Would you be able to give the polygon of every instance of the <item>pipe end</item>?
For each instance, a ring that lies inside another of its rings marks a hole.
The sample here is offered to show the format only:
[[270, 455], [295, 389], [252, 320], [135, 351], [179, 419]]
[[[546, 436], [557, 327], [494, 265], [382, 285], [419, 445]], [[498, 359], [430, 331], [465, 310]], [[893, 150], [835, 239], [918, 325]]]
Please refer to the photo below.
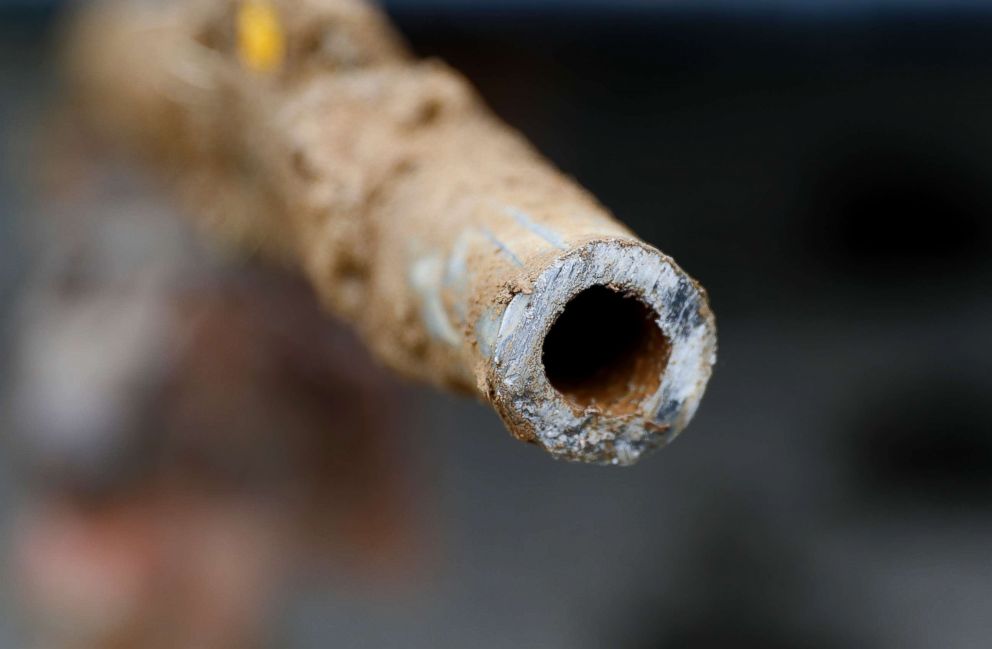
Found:
[[702, 397], [716, 359], [716, 324], [704, 291], [669, 258], [659, 251], [631, 238], [598, 239], [571, 249], [548, 264], [537, 277], [530, 292], [517, 294], [503, 312], [488, 371], [489, 397], [515, 437], [538, 444], [559, 459], [607, 465], [629, 465], [673, 440], [691, 422]]

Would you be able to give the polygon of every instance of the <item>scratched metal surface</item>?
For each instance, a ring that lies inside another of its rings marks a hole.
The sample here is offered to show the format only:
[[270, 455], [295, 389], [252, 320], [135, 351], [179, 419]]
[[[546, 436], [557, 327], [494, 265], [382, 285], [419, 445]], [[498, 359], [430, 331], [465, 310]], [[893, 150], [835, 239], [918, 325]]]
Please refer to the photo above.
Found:
[[[742, 26], [716, 16], [649, 24], [580, 25], [552, 15], [536, 22], [481, 24], [454, 12], [425, 18], [412, 9], [398, 14], [419, 51], [444, 55], [470, 75], [498, 110], [646, 238], [668, 250], [708, 288], [721, 324], [721, 359], [693, 427], [667, 451], [626, 471], [560, 464], [508, 439], [496, 417], [471, 402], [427, 392], [420, 421], [437, 508], [438, 567], [410, 593], [387, 596], [355, 595], [343, 583], [312, 590], [286, 606], [287, 646], [392, 647], [725, 647], [758, 647], [875, 648], [984, 647], [992, 633], [992, 412], [992, 349], [986, 341], [992, 322], [992, 200], [987, 179], [992, 171], [992, 49], [989, 17], [946, 15], [944, 21]], [[5, 19], [1, 87], [5, 137], [33, 113], [48, 89], [43, 22]], [[30, 217], [5, 150], [0, 215], [0, 289], [10, 296], [25, 263], [15, 218]], [[0, 646], [14, 646], [10, 597], [1, 596]]]

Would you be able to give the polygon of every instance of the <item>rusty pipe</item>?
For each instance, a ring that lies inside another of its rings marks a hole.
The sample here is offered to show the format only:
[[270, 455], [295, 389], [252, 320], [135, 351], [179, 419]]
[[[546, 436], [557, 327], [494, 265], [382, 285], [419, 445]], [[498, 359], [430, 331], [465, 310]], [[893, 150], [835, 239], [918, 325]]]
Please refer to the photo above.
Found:
[[283, 261], [306, 274], [327, 308], [353, 324], [381, 360], [408, 376], [479, 395], [492, 405], [515, 437], [538, 444], [559, 459], [626, 465], [673, 439], [693, 418], [716, 360], [716, 327], [703, 289], [667, 256], [637, 238], [590, 195], [540, 156], [523, 138], [490, 113], [468, 82], [441, 62], [415, 60], [377, 8], [357, 0], [232, 0], [137, 3], [117, 0], [91, 6], [76, 20], [69, 62], [84, 112], [101, 132], [158, 164], [175, 184], [192, 214], [221, 241]]

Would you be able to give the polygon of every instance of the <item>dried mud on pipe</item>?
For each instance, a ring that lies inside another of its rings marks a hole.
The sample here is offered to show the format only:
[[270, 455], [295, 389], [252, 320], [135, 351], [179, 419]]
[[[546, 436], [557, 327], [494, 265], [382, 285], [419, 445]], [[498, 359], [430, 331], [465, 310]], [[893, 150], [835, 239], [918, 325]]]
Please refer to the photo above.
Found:
[[[515, 437], [538, 444], [560, 459], [626, 465], [675, 438], [696, 412], [715, 360], [717, 330], [703, 290], [666, 255], [638, 240], [587, 192], [552, 166], [519, 135], [490, 113], [466, 79], [438, 61], [414, 61], [381, 13], [358, 0], [271, 0], [263, 33], [279, 28], [279, 48], [261, 48], [266, 69], [254, 69], [241, 47], [244, 2], [99, 3], [85, 10], [77, 23], [70, 60], [85, 113], [98, 130], [156, 165], [175, 185], [187, 208], [219, 242], [277, 260], [306, 274], [327, 309], [353, 324], [383, 363], [406, 375], [488, 399]], [[544, 368], [545, 338], [561, 316], [586, 308], [589, 316], [566, 328], [579, 340], [587, 320], [590, 331], [573, 356], [557, 352], [556, 362], [567, 369], [553, 386]], [[627, 315], [625, 329], [598, 311]], [[619, 297], [595, 299], [586, 292], [598, 287]]]

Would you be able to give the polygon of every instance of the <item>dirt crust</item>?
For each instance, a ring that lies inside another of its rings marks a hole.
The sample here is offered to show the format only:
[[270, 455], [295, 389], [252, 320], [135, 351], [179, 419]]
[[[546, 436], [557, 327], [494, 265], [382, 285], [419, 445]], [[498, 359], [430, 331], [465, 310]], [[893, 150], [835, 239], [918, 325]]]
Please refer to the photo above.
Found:
[[[77, 19], [67, 64], [84, 110], [106, 136], [157, 165], [175, 185], [190, 211], [217, 239], [240, 250], [254, 251], [304, 272], [329, 310], [352, 323], [381, 360], [408, 376], [489, 399], [516, 437], [541, 444], [559, 458], [625, 465], [668, 441], [688, 423], [701, 397], [715, 359], [715, 326], [703, 291], [667, 257], [639, 241], [582, 188], [554, 168], [519, 135], [490, 113], [466, 79], [439, 61], [415, 61], [377, 8], [356, 0], [274, 0], [264, 3], [276, 18], [279, 60], [272, 70], [253, 69], [239, 53], [239, 13], [250, 0], [188, 1], [162, 4], [124, 1], [97, 4]], [[624, 357], [634, 372], [626, 385], [611, 379], [609, 404], [587, 394], [577, 402], [548, 383], [543, 364], [543, 339], [573, 298], [596, 285], [639, 299], [658, 330], [644, 337], [652, 347], [642, 357]]]

